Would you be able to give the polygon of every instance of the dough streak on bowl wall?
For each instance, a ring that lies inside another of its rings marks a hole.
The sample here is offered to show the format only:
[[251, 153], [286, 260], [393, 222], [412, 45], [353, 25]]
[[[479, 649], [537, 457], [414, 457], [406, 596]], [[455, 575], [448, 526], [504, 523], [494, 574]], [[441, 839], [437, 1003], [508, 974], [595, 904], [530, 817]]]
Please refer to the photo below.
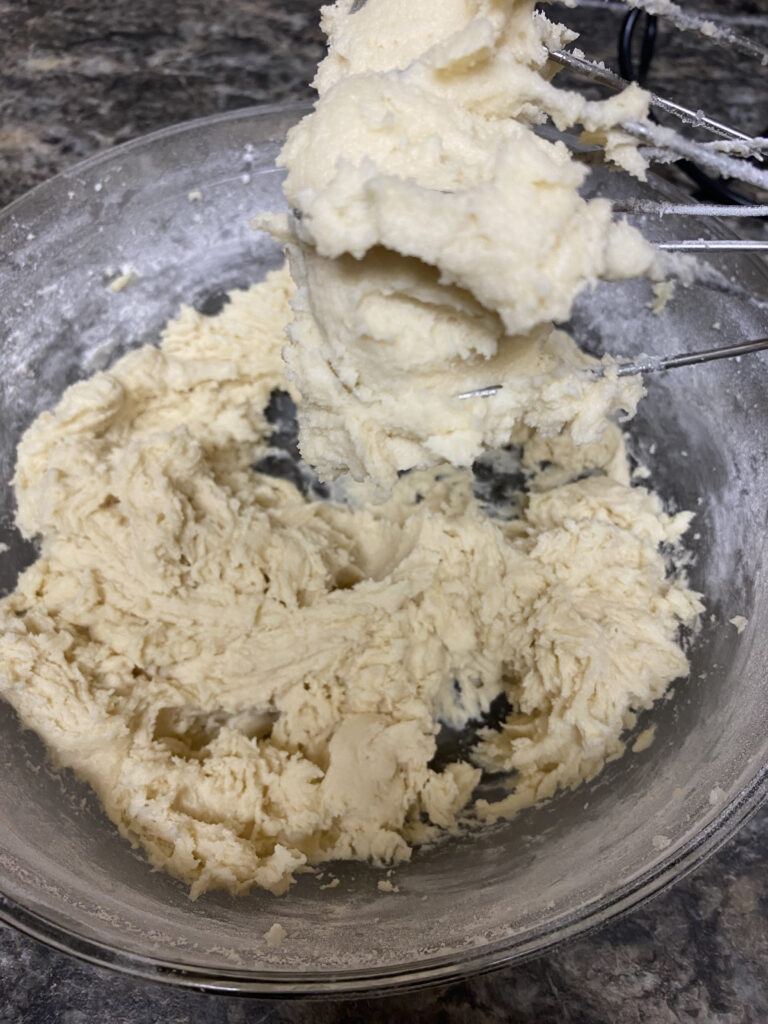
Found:
[[[688, 668], [678, 629], [695, 623], [702, 604], [668, 560], [691, 522], [689, 513], [667, 514], [653, 492], [631, 484], [618, 412], [633, 413], [641, 384], [618, 379], [610, 363], [599, 380], [575, 372], [595, 362], [551, 322], [566, 318], [575, 294], [596, 278], [655, 273], [652, 252], [633, 228], [611, 221], [608, 203], [578, 198], [583, 173], [562, 147], [536, 139], [529, 124], [542, 113], [602, 133], [619, 161], [641, 174], [634, 149], [613, 126], [648, 100], [638, 89], [605, 104], [588, 103], [548, 84], [542, 41], [563, 36], [525, 3], [442, 3], [410, 9], [396, 0], [370, 0], [358, 14], [345, 1], [325, 11], [331, 50], [318, 75], [321, 105], [290, 137], [284, 152], [292, 217], [268, 223], [288, 243], [296, 284], [285, 268], [239, 293], [213, 318], [186, 308], [167, 326], [159, 348], [145, 347], [65, 393], [56, 409], [39, 417], [20, 443], [16, 476], [19, 528], [42, 539], [41, 556], [0, 604], [0, 691], [44, 739], [55, 761], [89, 782], [124, 835], [198, 894], [210, 888], [287, 890], [297, 870], [344, 857], [389, 864], [412, 856], [414, 846], [467, 824], [506, 816], [593, 776], [624, 750], [624, 730]], [[345, 470], [345, 501], [321, 500], [254, 468], [269, 451], [272, 428], [264, 412], [276, 388], [298, 400], [303, 454], [328, 478]], [[490, 511], [473, 490], [472, 460], [502, 442], [518, 445], [527, 492]], [[499, 728], [480, 729], [471, 760], [431, 768], [441, 722], [458, 727], [483, 715], [502, 693], [511, 708]], [[485, 230], [492, 207], [535, 203], [541, 180], [549, 199], [532, 254]], [[462, 403], [450, 397], [488, 374], [506, 383], [502, 401]], [[482, 769], [509, 772], [509, 796], [489, 804], [472, 797]], [[347, 111], [352, 138], [333, 153], [321, 144], [328, 109]], [[425, 232], [435, 212], [462, 243], [458, 252]], [[559, 241], [565, 224], [578, 225], [580, 263]], [[413, 164], [408, 176], [388, 131], [393, 126]], [[288, 376], [280, 353], [289, 323]]]

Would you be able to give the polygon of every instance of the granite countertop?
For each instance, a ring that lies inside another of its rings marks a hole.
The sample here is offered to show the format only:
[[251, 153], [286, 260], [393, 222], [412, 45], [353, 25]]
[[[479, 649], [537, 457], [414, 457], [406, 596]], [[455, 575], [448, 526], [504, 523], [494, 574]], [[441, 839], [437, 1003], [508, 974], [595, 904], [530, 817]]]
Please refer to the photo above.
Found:
[[[0, 925], [0, 1024], [151, 1024], [337, 1021], [506, 1022], [592, 1024], [672, 1024], [678, 1022], [736, 1024], [768, 1021], [768, 808], [764, 808], [725, 847], [691, 875], [627, 917], [526, 964], [448, 986], [380, 1000], [312, 1003], [250, 1000], [174, 990], [129, 979], [80, 963]], [[255, 0], [135, 0], [127, 5], [85, 0], [49, 5], [36, 0], [0, 0], [0, 33], [3, 55], [0, 71], [0, 205], [90, 153], [175, 122], [255, 104], [311, 97], [307, 83], [322, 52], [316, 1], [284, 0], [280, 5]], [[749, 132], [766, 134], [768, 71], [693, 38], [662, 31], [652, 84]], [[557, 16], [585, 31], [585, 50], [612, 63], [621, 5], [602, 0], [584, 0], [574, 12], [557, 7]], [[768, 43], [768, 0], [702, 0], [696, 6], [730, 22], [738, 30]]]

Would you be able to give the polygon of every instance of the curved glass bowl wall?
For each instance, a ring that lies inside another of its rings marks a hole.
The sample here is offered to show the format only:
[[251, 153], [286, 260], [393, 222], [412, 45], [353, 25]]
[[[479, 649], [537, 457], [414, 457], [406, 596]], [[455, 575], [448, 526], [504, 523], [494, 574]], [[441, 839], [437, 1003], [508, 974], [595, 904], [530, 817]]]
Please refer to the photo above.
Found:
[[[764, 470], [768, 415], [768, 364], [762, 356], [655, 377], [632, 429], [636, 451], [650, 465], [656, 487], [677, 507], [696, 509], [694, 583], [707, 596], [708, 614], [693, 653], [692, 674], [652, 714], [657, 736], [649, 749], [614, 762], [592, 783], [497, 826], [424, 849], [395, 871], [398, 894], [379, 893], [380, 871], [362, 863], [334, 865], [339, 887], [322, 892], [316, 879], [304, 875], [286, 898], [258, 892], [240, 900], [214, 893], [190, 903], [183, 885], [151, 869], [118, 835], [87, 788], [46, 768], [43, 747], [0, 702], [0, 916], [42, 940], [92, 961], [154, 979], [223, 990], [302, 994], [387, 989], [450, 978], [528, 956], [624, 910], [674, 880], [730, 835], [762, 798], [768, 752], [768, 655], [765, 553], [768, 477]], [[154, 339], [182, 302], [213, 312], [226, 290], [253, 282], [282, 260], [277, 245], [248, 226], [254, 212], [284, 207], [274, 157], [299, 108], [263, 108], [182, 125], [97, 156], [34, 190], [0, 214], [0, 540], [10, 547], [0, 558], [0, 592], [6, 592], [35, 552], [13, 529], [12, 477], [15, 447], [23, 429], [73, 381], [107, 366], [129, 348]], [[650, 313], [648, 283], [600, 286], [581, 301], [572, 327], [593, 350], [626, 354], [670, 352], [765, 334], [764, 315], [752, 297], [766, 291], [766, 277], [757, 260], [736, 256], [718, 264], [736, 284], [735, 293], [696, 286], [680, 289], [662, 315]], [[684, 228], [692, 237], [716, 230], [710, 222], [669, 220], [645, 227], [666, 238]], [[648, 194], [616, 176], [601, 176], [596, 189]], [[277, 920], [289, 936], [277, 950], [268, 949], [263, 934]], [[106, 284], [123, 271], [136, 275], [132, 285], [115, 293]], [[727, 621], [737, 613], [750, 619], [742, 636]]]

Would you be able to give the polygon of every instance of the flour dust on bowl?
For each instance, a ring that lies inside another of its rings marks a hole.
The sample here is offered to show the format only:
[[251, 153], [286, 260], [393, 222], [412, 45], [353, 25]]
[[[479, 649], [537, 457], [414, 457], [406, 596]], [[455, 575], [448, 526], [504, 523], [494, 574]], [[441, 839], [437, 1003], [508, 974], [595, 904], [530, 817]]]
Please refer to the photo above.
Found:
[[[0, 705], [0, 908], [3, 919], [36, 937], [94, 962], [158, 980], [228, 991], [300, 994], [386, 990], [460, 976], [520, 959], [614, 916], [678, 878], [730, 835], [763, 797], [768, 749], [764, 622], [768, 597], [764, 559], [768, 487], [763, 470], [768, 366], [761, 355], [740, 361], [693, 368], [654, 379], [631, 429], [634, 454], [651, 469], [653, 484], [672, 509], [693, 509], [691, 584], [706, 597], [706, 613], [691, 652], [691, 673], [635, 727], [639, 736], [653, 723], [654, 740], [610, 764], [593, 781], [502, 823], [443, 839], [419, 850], [389, 875], [363, 862], [332, 863], [322, 879], [304, 874], [285, 897], [258, 891], [237, 899], [214, 892], [190, 902], [186, 887], [149, 867], [108, 822], [89, 788], [48, 767], [43, 746], [5, 704]], [[273, 164], [286, 132], [302, 110], [266, 107], [179, 126], [92, 159], [21, 198], [0, 216], [2, 351], [0, 463], [0, 586], [5, 594], [38, 552], [14, 530], [13, 471], [17, 442], [37, 414], [53, 406], [68, 385], [110, 365], [128, 350], [154, 339], [183, 302], [213, 314], [231, 288], [246, 287], [283, 261], [279, 246], [248, 223], [255, 212], [282, 209], [281, 176]], [[757, 260], [731, 255], [727, 268], [735, 288], [681, 287], [660, 316], [650, 312], [648, 282], [602, 285], [580, 299], [570, 329], [592, 351], [633, 356], [708, 347], [763, 334], [766, 275]], [[717, 232], [716, 222], [691, 223], [692, 236]], [[286, 932], [279, 946], [264, 939], [276, 923]], [[621, 178], [595, 182], [621, 196]], [[742, 634], [729, 621], [737, 615], [749, 620]]]

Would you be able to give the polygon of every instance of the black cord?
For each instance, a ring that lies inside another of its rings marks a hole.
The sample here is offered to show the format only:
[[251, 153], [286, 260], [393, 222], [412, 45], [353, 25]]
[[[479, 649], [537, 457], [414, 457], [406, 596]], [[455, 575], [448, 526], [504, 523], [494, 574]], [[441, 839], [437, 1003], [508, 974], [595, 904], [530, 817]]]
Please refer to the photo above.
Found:
[[[657, 17], [643, 12], [639, 9], [634, 9], [629, 11], [623, 20], [620, 32], [619, 49], [619, 62], [621, 75], [628, 81], [636, 81], [645, 88], [647, 77], [653, 57], [657, 32]], [[641, 46], [640, 65], [637, 74], [635, 74], [632, 50], [633, 37], [638, 21], [643, 16], [645, 21]]]
[[[653, 58], [657, 32], [657, 17], [646, 13], [638, 9], [631, 9], [624, 18], [620, 30], [618, 54], [621, 74], [627, 81], [637, 81], [641, 86], [645, 86], [647, 78]], [[698, 186], [694, 197], [701, 200], [720, 204], [741, 205], [752, 205], [754, 201], [733, 189], [721, 179], [711, 177], [690, 160], [683, 159], [675, 162], [676, 166]], [[641, 43], [639, 67], [636, 74], [634, 65], [633, 48], [634, 37], [641, 17], [643, 21], [643, 33]]]

